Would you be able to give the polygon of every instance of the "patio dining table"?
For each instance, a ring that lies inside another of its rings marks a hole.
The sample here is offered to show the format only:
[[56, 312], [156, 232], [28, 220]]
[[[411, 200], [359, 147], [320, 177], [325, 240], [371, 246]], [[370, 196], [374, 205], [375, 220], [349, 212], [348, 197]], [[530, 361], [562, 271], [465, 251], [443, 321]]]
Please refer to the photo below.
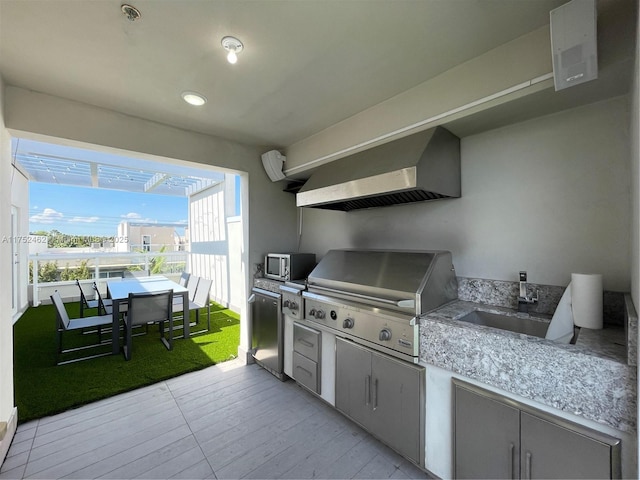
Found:
[[120, 352], [119, 337], [119, 323], [120, 305], [128, 302], [128, 297], [130, 293], [144, 293], [164, 291], [172, 289], [175, 296], [182, 296], [184, 314], [183, 329], [184, 338], [190, 337], [189, 304], [188, 289], [169, 279], [163, 276], [150, 276], [127, 279], [115, 279], [107, 282], [107, 296], [112, 299], [112, 313], [113, 317], [112, 330], [112, 352], [115, 356]]

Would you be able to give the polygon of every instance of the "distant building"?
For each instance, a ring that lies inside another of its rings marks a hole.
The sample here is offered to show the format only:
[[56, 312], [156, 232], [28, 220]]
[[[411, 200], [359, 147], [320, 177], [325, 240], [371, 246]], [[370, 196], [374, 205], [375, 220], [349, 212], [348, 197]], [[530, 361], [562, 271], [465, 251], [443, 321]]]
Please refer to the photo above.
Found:
[[114, 246], [116, 251], [121, 252], [130, 252], [134, 251], [151, 252], [160, 251], [164, 246], [166, 251], [182, 251], [186, 250], [186, 245], [185, 236], [178, 235], [177, 228], [183, 228], [175, 224], [165, 224], [123, 221], [118, 225], [117, 234], [114, 240]]

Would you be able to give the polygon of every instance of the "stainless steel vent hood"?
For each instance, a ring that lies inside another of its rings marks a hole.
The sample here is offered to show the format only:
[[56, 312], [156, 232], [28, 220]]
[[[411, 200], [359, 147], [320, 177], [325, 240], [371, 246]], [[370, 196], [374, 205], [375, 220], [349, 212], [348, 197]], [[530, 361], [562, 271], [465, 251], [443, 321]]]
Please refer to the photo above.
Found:
[[297, 194], [297, 206], [349, 211], [358, 209], [378, 207], [460, 196], [460, 142], [458, 137], [442, 127], [438, 127], [414, 134], [349, 156], [322, 166], [314, 172]]

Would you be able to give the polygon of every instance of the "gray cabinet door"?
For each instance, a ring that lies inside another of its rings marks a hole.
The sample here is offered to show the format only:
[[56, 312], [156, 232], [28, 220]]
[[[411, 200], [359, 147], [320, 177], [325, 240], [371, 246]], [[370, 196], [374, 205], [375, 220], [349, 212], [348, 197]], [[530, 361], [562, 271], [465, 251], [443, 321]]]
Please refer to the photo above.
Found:
[[280, 307], [280, 295], [266, 291], [258, 292], [255, 288], [252, 292], [256, 297], [251, 305], [252, 316], [252, 348], [255, 348], [254, 358], [268, 368], [277, 373], [282, 373], [284, 360], [283, 357], [283, 345], [280, 340], [282, 337], [282, 321]]
[[605, 443], [521, 411], [521, 478], [528, 479], [573, 479], [596, 478], [600, 479], [611, 478], [611, 445]]
[[455, 406], [454, 437], [455, 467], [454, 476], [458, 479], [506, 479], [519, 478], [520, 410], [455, 385]]
[[370, 428], [371, 406], [371, 355], [370, 351], [351, 342], [340, 338], [336, 338], [336, 408], [355, 420], [366, 428]]
[[340, 338], [336, 338], [336, 408], [346, 414], [388, 445], [417, 464], [422, 465], [424, 460], [424, 368], [396, 360]]
[[455, 477], [459, 479], [468, 478], [577, 479], [588, 478], [620, 478], [621, 463], [620, 454], [620, 440], [605, 434], [554, 416], [476, 386], [454, 379], [454, 453]]
[[424, 368], [396, 360], [373, 352], [372, 357], [371, 397], [372, 415], [372, 430], [376, 436], [383, 439], [390, 446], [417, 464], [421, 464], [424, 448], [424, 444], [421, 437], [424, 433], [424, 418], [421, 412], [424, 408], [422, 391], [424, 387]]

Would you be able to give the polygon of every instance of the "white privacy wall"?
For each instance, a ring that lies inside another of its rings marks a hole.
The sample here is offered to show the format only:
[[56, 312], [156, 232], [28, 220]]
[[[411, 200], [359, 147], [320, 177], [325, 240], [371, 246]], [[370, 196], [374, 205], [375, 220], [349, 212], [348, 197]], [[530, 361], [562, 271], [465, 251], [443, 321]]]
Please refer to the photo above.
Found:
[[[189, 246], [191, 254], [189, 260], [189, 273], [212, 280], [211, 299], [227, 307], [233, 305], [238, 312], [244, 297], [244, 280], [237, 272], [243, 272], [241, 259], [242, 245], [242, 224], [239, 217], [235, 217], [234, 201], [235, 197], [233, 189], [228, 186], [234, 183], [234, 175], [226, 175], [224, 182], [197, 193], [189, 198]], [[231, 217], [237, 220], [232, 223], [228, 223]]]
[[[14, 404], [13, 379], [13, 325], [11, 313], [11, 288], [1, 288], [0, 293], [0, 425], [7, 424], [7, 433], [0, 441], [0, 465], [3, 462], [10, 445], [17, 422], [16, 412]], [[4, 115], [4, 83], [0, 75], [0, 237], [11, 237], [11, 223], [10, 219], [11, 205], [11, 160], [10, 137], [5, 128]], [[0, 272], [7, 272], [11, 272], [11, 245], [7, 243], [0, 243]], [[9, 281], [9, 273], [4, 276]]]
[[554, 285], [568, 285], [571, 272], [595, 272], [603, 274], [605, 290], [630, 291], [630, 226], [631, 214], [629, 124], [628, 98], [624, 97], [602, 102], [463, 138], [461, 142], [462, 164], [462, 198], [343, 213], [311, 210], [304, 212], [302, 249], [314, 251], [322, 256], [329, 248], [451, 249], [458, 276], [517, 281], [519, 270], [527, 270], [530, 282]]

